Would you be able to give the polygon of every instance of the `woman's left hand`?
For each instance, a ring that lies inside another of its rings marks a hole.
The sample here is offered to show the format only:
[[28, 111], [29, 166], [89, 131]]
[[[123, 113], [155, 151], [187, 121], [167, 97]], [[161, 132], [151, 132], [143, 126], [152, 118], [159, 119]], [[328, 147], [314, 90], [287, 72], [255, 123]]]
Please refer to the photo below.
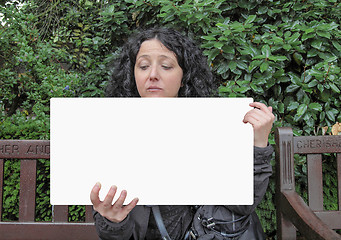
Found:
[[255, 108], [246, 113], [243, 120], [244, 123], [249, 123], [253, 126], [254, 134], [254, 146], [259, 147], [266, 147], [268, 143], [268, 137], [272, 127], [275, 117], [272, 112], [272, 107], [267, 107], [264, 103], [254, 102], [250, 104], [250, 106]]

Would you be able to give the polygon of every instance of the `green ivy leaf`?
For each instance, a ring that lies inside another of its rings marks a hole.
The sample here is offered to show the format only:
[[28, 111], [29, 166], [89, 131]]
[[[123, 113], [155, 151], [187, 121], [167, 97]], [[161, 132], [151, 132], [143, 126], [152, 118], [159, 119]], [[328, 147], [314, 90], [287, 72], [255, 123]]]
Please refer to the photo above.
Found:
[[290, 111], [297, 109], [297, 108], [299, 105], [299, 103], [297, 102], [292, 102], [288, 105], [287, 110]]
[[301, 87], [295, 84], [292, 84], [288, 86], [285, 91], [287, 92], [285, 93], [290, 93], [295, 91]]
[[238, 64], [234, 61], [230, 61], [228, 65], [228, 66], [231, 70], [232, 71], [236, 69], [237, 65]]
[[335, 115], [332, 110], [328, 110], [327, 112], [326, 110], [326, 115], [329, 120], [333, 122], [335, 122]]
[[269, 57], [271, 54], [271, 50], [269, 45], [264, 45], [262, 48], [261, 52], [263, 53], [261, 54], [267, 58], [269, 58]]
[[262, 63], [260, 67], [260, 71], [262, 72], [266, 71], [269, 67], [269, 65], [267, 61], [266, 61]]
[[321, 93], [324, 91], [324, 86], [322, 84], [318, 84], [317, 87]]
[[224, 44], [221, 42], [216, 42], [214, 45], [215, 48], [220, 49], [222, 48]]
[[322, 37], [324, 37], [330, 39], [331, 36], [329, 32], [325, 31], [319, 31], [319, 30], [315, 33], [318, 33], [316, 34]]
[[269, 60], [276, 61], [274, 62], [280, 61], [284, 61], [288, 60], [286, 56], [275, 56], [271, 55], [273, 56], [269, 56]]
[[334, 92], [339, 93], [340, 93], [340, 91], [338, 87], [333, 83], [330, 83], [329, 85]]
[[291, 37], [287, 39], [287, 41], [289, 44], [296, 43], [298, 40], [300, 36], [300, 34], [301, 33], [297, 32], [296, 33], [291, 36]]
[[208, 59], [211, 61], [213, 61], [215, 58], [220, 52], [220, 50], [215, 48], [216, 49], [213, 49], [208, 52], [209, 54], [208, 55]]
[[297, 116], [299, 117], [306, 113], [308, 107], [307, 104], [302, 104], [298, 107], [297, 112]]
[[311, 109], [317, 111], [322, 111], [322, 107], [321, 104], [317, 103], [310, 103], [309, 105], [309, 109]]
[[219, 75], [223, 74], [229, 70], [228, 64], [225, 62], [221, 62], [218, 67], [217, 70], [216, 70]]
[[265, 91], [262, 89], [263, 88], [253, 83], [250, 84], [251, 89], [257, 93], [262, 93]]
[[309, 83], [308, 86], [310, 88], [315, 87], [319, 82], [315, 79]]
[[311, 44], [311, 46], [319, 50], [321, 50], [322, 46], [322, 42], [323, 44], [322, 40], [314, 40]]
[[335, 40], [332, 41], [333, 46], [337, 49], [337, 51], [341, 52], [341, 45]]
[[256, 15], [251, 15], [246, 19], [245, 24], [245, 25], [251, 23], [256, 19]]
[[235, 48], [233, 46], [227, 45], [225, 44], [222, 48], [222, 49], [224, 53], [235, 54]]
[[237, 66], [239, 69], [246, 70], [248, 67], [246, 63], [241, 61], [237, 61], [236, 64], [237, 62]]
[[216, 39], [214, 35], [209, 35], [207, 36], [202, 36], [201, 38], [208, 41], [216, 41]]

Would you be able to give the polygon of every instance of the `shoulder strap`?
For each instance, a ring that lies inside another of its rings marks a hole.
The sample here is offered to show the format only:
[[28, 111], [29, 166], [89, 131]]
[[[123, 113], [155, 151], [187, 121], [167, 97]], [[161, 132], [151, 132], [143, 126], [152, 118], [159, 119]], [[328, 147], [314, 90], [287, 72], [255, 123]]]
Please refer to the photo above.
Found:
[[158, 205], [155, 205], [151, 206], [156, 223], [161, 235], [162, 239], [163, 240], [171, 240], [168, 233], [166, 229], [161, 215], [159, 206]]

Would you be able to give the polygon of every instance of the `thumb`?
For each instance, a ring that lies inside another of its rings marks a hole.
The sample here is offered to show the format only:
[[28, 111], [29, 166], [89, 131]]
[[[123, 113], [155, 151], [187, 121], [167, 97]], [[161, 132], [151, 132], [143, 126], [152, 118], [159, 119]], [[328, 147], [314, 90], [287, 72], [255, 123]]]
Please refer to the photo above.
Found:
[[90, 199], [93, 205], [96, 206], [99, 204], [100, 204], [99, 193], [99, 192], [101, 188], [101, 185], [98, 181], [92, 189], [90, 195]]

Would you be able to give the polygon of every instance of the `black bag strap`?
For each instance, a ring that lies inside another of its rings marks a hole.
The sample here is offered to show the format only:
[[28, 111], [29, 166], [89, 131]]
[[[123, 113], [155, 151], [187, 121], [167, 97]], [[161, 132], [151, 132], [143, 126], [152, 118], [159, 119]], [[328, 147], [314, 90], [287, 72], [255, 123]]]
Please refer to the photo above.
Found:
[[158, 205], [155, 205], [151, 206], [156, 223], [161, 235], [162, 239], [163, 240], [171, 240], [171, 239], [166, 229], [161, 215], [159, 206]]

